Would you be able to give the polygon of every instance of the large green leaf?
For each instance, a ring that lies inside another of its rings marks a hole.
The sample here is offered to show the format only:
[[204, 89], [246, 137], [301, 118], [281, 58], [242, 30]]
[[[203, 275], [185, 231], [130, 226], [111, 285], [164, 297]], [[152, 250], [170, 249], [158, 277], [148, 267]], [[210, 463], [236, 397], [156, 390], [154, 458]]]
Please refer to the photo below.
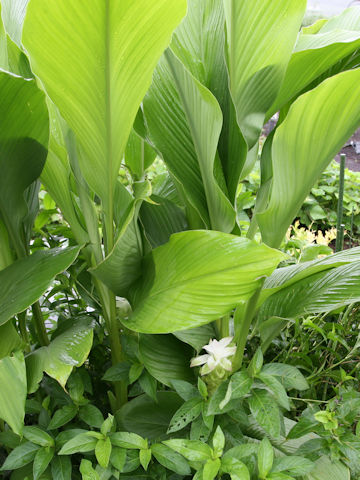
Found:
[[50, 0], [45, 3], [41, 0], [32, 0], [29, 5], [23, 31], [23, 43], [29, 53], [32, 69], [41, 79], [48, 93], [75, 134], [81, 151], [80, 166], [83, 174], [90, 187], [102, 198], [106, 210], [111, 212], [114, 191], [120, 165], [133, 123], [140, 104], [151, 82], [152, 73], [161, 54], [170, 40], [171, 34], [186, 12], [186, 0], [125, 0], [120, 2], [116, 0], [94, 0], [90, 4], [84, 0], [75, 3], [70, 0]]
[[200, 170], [193, 142], [187, 121], [174, 81], [169, 65], [164, 56], [160, 60], [154, 72], [152, 84], [144, 99], [143, 105], [146, 121], [149, 131], [148, 133], [151, 141], [161, 155], [173, 177], [181, 184], [185, 192], [184, 201], [196, 211], [198, 222], [197, 226], [201, 228], [205, 227], [210, 228], [210, 222], [205, 193]]
[[174, 414], [184, 401], [174, 392], [166, 391], [168, 392], [157, 392], [158, 404], [145, 394], [137, 397], [126, 404], [120, 409], [116, 415], [117, 424], [119, 430], [125, 430], [129, 432], [135, 433], [151, 440], [165, 438], [170, 421]]
[[312, 261], [297, 264], [277, 269], [265, 280], [260, 299], [265, 300], [268, 296], [305, 278], [320, 272], [356, 262], [360, 262], [360, 247], [355, 247]]
[[113, 249], [107, 257], [97, 267], [90, 270], [92, 274], [99, 278], [103, 282], [114, 292], [120, 296], [127, 297], [129, 287], [141, 274], [141, 263], [143, 252], [142, 241], [137, 222], [138, 213], [142, 203], [145, 200], [151, 195], [151, 186], [149, 182], [146, 181], [142, 182], [138, 182], [134, 184], [134, 193], [135, 197], [131, 201], [123, 219], [120, 222], [120, 230], [115, 244]]
[[93, 322], [87, 317], [77, 321], [74, 325], [58, 336], [47, 346], [39, 349], [27, 356], [26, 361], [28, 380], [28, 389], [30, 394], [36, 391], [38, 384], [41, 380], [44, 372], [58, 381], [63, 388], [74, 367], [78, 367], [82, 365], [88, 357], [93, 341]]
[[25, 403], [27, 392], [27, 386], [25, 362], [22, 353], [18, 353], [11, 357], [6, 357], [0, 360], [0, 418], [6, 421], [16, 434], [21, 435], [25, 412]]
[[88, 243], [88, 236], [81, 224], [73, 197], [71, 177], [71, 169], [62, 128], [63, 121], [55, 105], [48, 99], [47, 100], [50, 122], [50, 135], [48, 156], [43, 170], [41, 176], [41, 180], [47, 190], [60, 208], [66, 220], [70, 225], [76, 239], [79, 244]]
[[279, 0], [275, 2], [271, 0], [224, 0], [226, 22], [227, 58], [229, 73], [230, 90], [236, 109], [238, 124], [250, 149], [256, 145], [264, 122], [266, 112], [276, 98], [288, 64], [298, 33], [306, 7], [306, 0]]
[[228, 313], [238, 304], [251, 296], [261, 283], [260, 276], [269, 275], [283, 257], [282, 253], [246, 239], [214, 231], [189, 231], [173, 235], [168, 243], [154, 250], [144, 261], [142, 278], [135, 290], [132, 297], [133, 314], [123, 322], [128, 328], [145, 333], [169, 333], [203, 325]]
[[235, 111], [228, 86], [228, 76], [225, 59], [225, 39], [224, 30], [225, 20], [223, 4], [223, 0], [208, 0], [204, 1], [188, 0], [188, 15], [175, 31], [171, 45], [172, 50], [194, 77], [212, 92], [217, 99], [221, 107], [223, 115], [223, 124], [218, 149], [231, 202], [234, 202], [240, 175], [243, 168], [247, 152], [246, 144], [237, 124]]
[[193, 356], [193, 349], [183, 343], [172, 335], [140, 335], [139, 348], [141, 359], [146, 368], [152, 376], [162, 383], [171, 386], [173, 380], [182, 380], [190, 382], [194, 380], [194, 374], [190, 367], [190, 361]]
[[10, 265], [14, 260], [13, 253], [10, 246], [8, 232], [0, 218], [0, 270]]
[[177, 205], [171, 201], [153, 194], [151, 198], [154, 203], [143, 202], [140, 212], [140, 219], [145, 231], [146, 236], [153, 248], [157, 247], [169, 241], [170, 236], [174, 233], [187, 230], [188, 229], [187, 220], [184, 211]]
[[189, 329], [176, 332], [173, 333], [178, 339], [185, 343], [190, 345], [198, 352], [206, 345], [208, 344], [210, 340], [216, 337], [215, 329], [213, 324], [208, 324], [198, 327]]
[[318, 459], [315, 463], [315, 467], [305, 478], [305, 480], [350, 480], [351, 475], [349, 470], [343, 463], [338, 460], [331, 461], [330, 458], [324, 456]]
[[273, 316], [285, 318], [296, 318], [304, 315], [329, 312], [343, 306], [360, 301], [360, 262], [355, 262], [311, 275], [296, 282], [272, 295], [265, 301], [260, 310], [259, 315], [260, 322]]
[[18, 260], [6, 268], [0, 271], [0, 326], [6, 322], [16, 314], [21, 312], [38, 300], [50, 285], [55, 276], [68, 268], [75, 260], [79, 252], [79, 247], [71, 247], [66, 249], [62, 249], [58, 248], [36, 252], [28, 257]]
[[263, 239], [268, 245], [277, 247], [281, 242], [289, 226], [298, 212], [308, 193], [318, 177], [360, 123], [360, 107], [358, 101], [360, 90], [360, 69], [348, 71], [326, 80], [315, 89], [298, 98], [291, 108], [287, 116], [275, 133], [272, 145], [272, 157], [273, 179], [269, 202], [266, 208], [256, 215]]
[[360, 31], [360, 9], [358, 5], [347, 9], [343, 11], [340, 15], [334, 16], [332, 18], [328, 19], [326, 23], [323, 24], [319, 30], [319, 33], [325, 33], [331, 31], [335, 29], [339, 29], [351, 31]]
[[222, 112], [216, 99], [211, 92], [192, 76], [172, 52], [168, 50], [165, 55], [174, 79], [186, 117], [197, 157], [206, 198], [210, 219], [210, 225], [212, 229], [231, 233], [235, 223], [235, 212], [231, 204], [214, 177], [214, 165], [218, 142], [222, 127]]
[[360, 30], [357, 32], [335, 29], [324, 33], [312, 34], [301, 33], [292, 56], [280, 91], [274, 103], [267, 114], [267, 119], [278, 111], [289, 101], [298, 95], [318, 77], [329, 69], [339, 61], [349, 55], [360, 47]]
[[22, 223], [28, 212], [28, 206], [24, 196], [25, 191], [39, 176], [43, 168], [46, 159], [48, 136], [48, 116], [44, 94], [38, 89], [34, 80], [26, 80], [4, 72], [0, 72], [0, 87], [1, 91], [0, 106], [0, 169], [2, 173], [0, 177], [0, 214], [8, 230], [13, 246], [19, 251], [23, 248], [24, 232]]

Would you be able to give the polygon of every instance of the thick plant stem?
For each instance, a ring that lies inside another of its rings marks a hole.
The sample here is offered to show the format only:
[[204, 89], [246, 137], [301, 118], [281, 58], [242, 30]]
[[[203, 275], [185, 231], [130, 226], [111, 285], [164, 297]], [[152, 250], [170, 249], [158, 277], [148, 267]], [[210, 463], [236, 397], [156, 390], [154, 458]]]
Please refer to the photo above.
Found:
[[28, 332], [26, 328], [26, 311], [24, 311], [17, 315], [19, 328], [22, 339], [25, 344], [25, 349], [28, 353], [30, 351], [29, 338]]
[[337, 232], [335, 250], [337, 252], [343, 250], [344, 235], [343, 214], [344, 185], [345, 181], [345, 171], [346, 155], [341, 153], [340, 160], [340, 166], [339, 189], [338, 205], [337, 214]]
[[257, 305], [262, 288], [262, 284], [256, 291], [246, 304], [242, 305], [238, 307], [235, 313], [234, 321], [235, 329], [235, 335], [234, 340], [236, 344], [237, 348], [233, 361], [233, 371], [237, 371], [241, 368], [243, 360], [245, 348], [251, 324], [253, 319], [256, 312]]
[[[109, 333], [110, 339], [112, 360], [112, 364], [115, 365], [123, 361], [122, 347], [120, 337], [120, 324], [116, 314], [116, 302], [115, 295], [109, 291], [110, 309], [110, 317], [109, 321], [110, 327]], [[116, 407], [119, 408], [127, 402], [127, 386], [125, 382], [115, 382]]]
[[[107, 292], [108, 308], [107, 307], [108, 318], [108, 330], [110, 341], [112, 361], [112, 364], [115, 365], [123, 361], [122, 349], [120, 337], [120, 323], [117, 317], [116, 306], [116, 298], [114, 293], [110, 290], [106, 288]], [[114, 245], [114, 235], [113, 212], [112, 203], [111, 205], [110, 212], [105, 213], [105, 227], [104, 231], [105, 235], [105, 249], [106, 255], [109, 255]], [[125, 382], [115, 382], [114, 384], [116, 400], [116, 408], [118, 409], [127, 402], [127, 386]]]
[[[41, 346], [46, 346], [50, 344], [49, 339], [47, 334], [43, 317], [39, 302], [37, 302], [32, 305], [33, 321], [35, 329], [37, 335], [37, 339]], [[18, 260], [29, 256], [29, 248], [25, 241], [21, 242], [19, 238], [15, 234], [12, 239]], [[20, 329], [24, 329], [24, 320], [19, 319]], [[22, 335], [25, 332], [21, 331]]]
[[34, 323], [39, 343], [43, 346], [46, 346], [50, 344], [49, 339], [46, 330], [44, 321], [39, 302], [37, 302], [32, 305], [32, 310]]
[[247, 234], [247, 238], [251, 240], [253, 240], [258, 230], [258, 225], [254, 216], [251, 221], [250, 224]]
[[227, 315], [223, 317], [222, 317], [216, 321], [217, 330], [220, 337], [220, 338], [224, 338], [229, 336], [229, 321], [230, 317], [231, 316]]

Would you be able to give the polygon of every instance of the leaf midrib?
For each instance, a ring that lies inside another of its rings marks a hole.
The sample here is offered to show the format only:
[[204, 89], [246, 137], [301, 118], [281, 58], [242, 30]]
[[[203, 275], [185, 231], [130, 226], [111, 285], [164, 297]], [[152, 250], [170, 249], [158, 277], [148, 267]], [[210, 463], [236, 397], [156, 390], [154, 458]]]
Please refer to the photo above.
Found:
[[[110, 41], [111, 43], [110, 34], [110, 0], [105, 0], [105, 98], [105, 117], [106, 139], [106, 161], [108, 168], [108, 197], [107, 202], [108, 202], [106, 214], [110, 217], [111, 223], [113, 219], [113, 191], [112, 172], [113, 168], [112, 149], [112, 129], [111, 106], [111, 86]], [[112, 236], [112, 231], [107, 234]]]

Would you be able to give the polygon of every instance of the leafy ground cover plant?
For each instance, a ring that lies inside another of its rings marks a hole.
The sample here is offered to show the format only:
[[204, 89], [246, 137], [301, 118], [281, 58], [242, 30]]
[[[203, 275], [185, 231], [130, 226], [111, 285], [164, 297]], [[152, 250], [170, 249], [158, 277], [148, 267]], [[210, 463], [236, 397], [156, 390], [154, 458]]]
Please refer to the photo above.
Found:
[[[4, 476], [25, 479], [191, 478], [207, 480], [218, 478], [275, 480], [301, 478], [308, 480], [356, 478], [358, 466], [348, 452], [359, 451], [357, 415], [338, 414], [345, 426], [340, 430], [333, 409], [314, 413], [308, 433], [290, 438], [297, 425], [290, 417], [291, 400], [286, 392], [308, 390], [308, 381], [294, 365], [263, 361], [263, 354], [288, 323], [309, 314], [329, 313], [359, 300], [360, 249], [356, 248], [320, 259], [277, 268], [288, 257], [279, 248], [287, 230], [322, 171], [360, 123], [358, 51], [360, 43], [360, 8], [299, 31], [307, 2], [297, 1], [175, 0], [95, 1], [91, 4], [61, 0], [2, 1], [2, 43], [0, 161], [4, 173], [0, 180], [0, 332], [0, 419]], [[261, 182], [250, 227], [245, 237], [237, 220], [237, 187], [254, 168], [263, 124], [280, 110], [280, 122], [262, 148]], [[347, 449], [318, 448], [309, 452], [308, 441], [330, 441], [342, 435], [350, 445]], [[147, 169], [159, 155], [167, 167], [160, 175], [147, 175]], [[249, 330], [260, 346], [251, 357], [245, 351]], [[43, 209], [38, 217], [39, 177], [48, 195], [42, 198]]]

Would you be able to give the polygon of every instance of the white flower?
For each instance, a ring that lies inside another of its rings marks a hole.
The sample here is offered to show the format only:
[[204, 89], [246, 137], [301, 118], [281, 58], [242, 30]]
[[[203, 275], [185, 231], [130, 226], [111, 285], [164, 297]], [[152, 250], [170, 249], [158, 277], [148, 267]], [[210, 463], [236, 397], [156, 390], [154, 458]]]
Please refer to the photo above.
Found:
[[191, 367], [203, 365], [200, 371], [201, 375], [205, 375], [209, 373], [214, 370], [218, 366], [227, 371], [232, 371], [232, 363], [228, 357], [232, 357], [236, 351], [236, 346], [229, 347], [228, 345], [233, 341], [233, 337], [227, 337], [223, 338], [219, 341], [215, 339], [214, 340], [210, 340], [209, 344], [204, 346], [203, 349], [207, 351], [207, 354], [201, 355], [192, 359], [191, 363]]

